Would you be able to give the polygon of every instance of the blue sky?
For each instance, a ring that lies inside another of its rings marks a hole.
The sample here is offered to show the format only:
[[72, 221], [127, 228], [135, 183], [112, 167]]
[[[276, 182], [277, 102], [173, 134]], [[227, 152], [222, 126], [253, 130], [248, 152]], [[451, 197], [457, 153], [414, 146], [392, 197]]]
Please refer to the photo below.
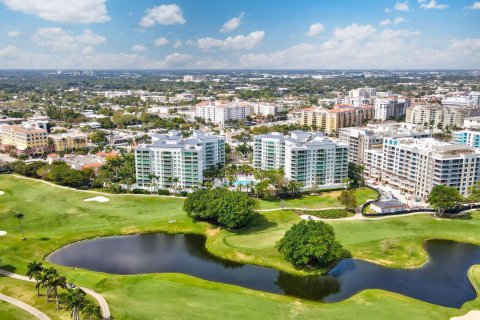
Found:
[[480, 0], [419, 0], [401, 1], [359, 0], [315, 1], [299, 0], [295, 1], [279, 0], [272, 1], [232, 0], [182, 0], [165, 2], [152, 0], [0, 0], [0, 68], [101, 68], [164, 69], [187, 68], [213, 69], [224, 68], [416, 68], [480, 68]]

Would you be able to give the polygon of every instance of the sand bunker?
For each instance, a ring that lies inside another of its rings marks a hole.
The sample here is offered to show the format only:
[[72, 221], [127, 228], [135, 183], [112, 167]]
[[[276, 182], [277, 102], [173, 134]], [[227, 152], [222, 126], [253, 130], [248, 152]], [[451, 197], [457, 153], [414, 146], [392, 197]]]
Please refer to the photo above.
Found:
[[479, 320], [480, 318], [480, 311], [475, 310], [471, 310], [473, 311], [470, 311], [466, 314], [462, 316], [456, 317], [451, 318], [451, 320]]
[[0, 191], [0, 195], [4, 195], [5, 194], [4, 191]]
[[7, 234], [7, 232], [5, 231], [0, 231], [0, 236], [3, 236]]
[[95, 197], [86, 199], [83, 201], [90, 202], [107, 202], [111, 200], [107, 198], [102, 196], [97, 196]]

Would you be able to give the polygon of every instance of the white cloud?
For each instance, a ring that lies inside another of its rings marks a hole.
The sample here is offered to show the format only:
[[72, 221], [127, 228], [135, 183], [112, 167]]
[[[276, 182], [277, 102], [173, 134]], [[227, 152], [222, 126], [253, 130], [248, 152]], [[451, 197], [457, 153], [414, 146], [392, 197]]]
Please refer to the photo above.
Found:
[[420, 8], [429, 9], [444, 9], [448, 8], [448, 5], [444, 4], [439, 4], [435, 1], [437, 0], [431, 0], [427, 2], [427, 0], [418, 0], [419, 4], [420, 4]]
[[186, 22], [183, 16], [183, 12], [179, 6], [175, 4], [168, 4], [164, 5], [160, 5], [146, 10], [145, 15], [140, 22], [140, 26], [145, 27], [145, 28], [154, 26], [157, 23], [163, 25], [168, 25], [183, 24]]
[[63, 23], [82, 24], [99, 23], [109, 21], [110, 19], [107, 12], [106, 5], [106, 0], [85, 0], [77, 1], [55, 0], [2, 0], [7, 7], [12, 10], [35, 15], [45, 20]]
[[386, 13], [391, 13], [391, 9], [389, 8], [385, 8], [384, 11]]
[[134, 45], [133, 45], [131, 49], [134, 51], [143, 51], [147, 50], [147, 47], [145, 45], [141, 44], [136, 44]]
[[20, 34], [20, 32], [18, 31], [9, 31], [7, 34], [8, 36], [14, 38], [14, 37], [18, 37]]
[[220, 30], [219, 31], [223, 33], [227, 33], [232, 31], [236, 29], [242, 24], [244, 16], [244, 12], [241, 12], [239, 16], [231, 19], [224, 23], [224, 24]]
[[84, 55], [89, 55], [93, 53], [95, 49], [93, 46], [88, 46], [86, 47], [80, 52]]
[[385, 26], [393, 24], [399, 24], [405, 21], [406, 20], [402, 17], [398, 17], [392, 20], [390, 19], [385, 19], [380, 22], [379, 25], [381, 26]]
[[409, 11], [409, 5], [408, 1], [404, 1], [406, 2], [396, 2], [395, 6], [393, 7], [398, 11]]
[[2, 49], [0, 49], [0, 59], [4, 60], [8, 60], [13, 59], [17, 57], [19, 53], [19, 49], [17, 47], [10, 45]]
[[35, 32], [31, 38], [32, 41], [41, 46], [48, 47], [53, 50], [64, 51], [82, 50], [87, 47], [91, 46], [92, 47], [102, 44], [107, 40], [104, 37], [94, 33], [88, 29], [84, 30], [82, 34], [75, 35], [60, 28], [40, 28]]
[[183, 45], [181, 41], [176, 41], [173, 45], [174, 48], [179, 48]]
[[164, 60], [165, 64], [168, 65], [176, 64], [189, 61], [193, 59], [192, 55], [188, 54], [178, 53], [173, 53], [168, 55], [167, 55]]
[[309, 28], [308, 33], [307, 31], [307, 36], [312, 37], [314, 37], [318, 35], [324, 30], [324, 26], [320, 23], [313, 23]]
[[251, 49], [261, 43], [264, 37], [265, 33], [264, 31], [255, 31], [247, 35], [240, 35], [233, 37], [230, 36], [223, 40], [218, 39], [210, 37], [198, 39], [197, 41], [197, 45], [202, 51], [207, 51], [213, 48], [221, 48], [229, 50], [246, 50]]
[[465, 7], [465, 9], [476, 10], [480, 10], [480, 2], [475, 2], [470, 6]]
[[334, 32], [334, 38], [338, 40], [347, 40], [351, 39], [358, 40], [373, 35], [376, 31], [375, 27], [371, 25], [359, 25], [353, 22], [353, 24], [344, 28], [336, 28]]
[[157, 38], [154, 42], [154, 46], [157, 47], [161, 47], [166, 45], [170, 42], [169, 41], [168, 39], [164, 37], [159, 37], [161, 38]]

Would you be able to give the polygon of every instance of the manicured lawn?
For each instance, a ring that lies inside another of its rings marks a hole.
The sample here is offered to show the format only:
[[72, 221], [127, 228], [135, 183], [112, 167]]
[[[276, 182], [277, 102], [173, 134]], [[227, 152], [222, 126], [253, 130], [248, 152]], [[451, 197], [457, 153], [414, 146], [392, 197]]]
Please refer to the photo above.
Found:
[[0, 300], [0, 309], [1, 319], [4, 320], [31, 320], [35, 319], [32, 315], [13, 305], [2, 300]]
[[[342, 206], [337, 199], [341, 191], [326, 191], [320, 193], [317, 195], [310, 195], [297, 199], [293, 199], [283, 200], [283, 206], [291, 208], [302, 208], [317, 209], [337, 207], [342, 208]], [[370, 199], [376, 199], [377, 194], [374, 190], [367, 188], [361, 188], [353, 190], [357, 200], [359, 206]], [[282, 201], [271, 201], [259, 200], [257, 207], [259, 209], [273, 209], [282, 207]]]
[[[0, 190], [6, 193], [0, 197], [0, 229], [9, 233], [0, 239], [0, 266], [24, 274], [26, 270], [26, 264], [33, 259], [42, 260], [46, 254], [70, 242], [96, 236], [157, 231], [202, 233], [208, 235], [207, 248], [216, 255], [241, 261], [247, 261], [299, 273], [307, 273], [301, 270], [295, 270], [278, 255], [274, 244], [292, 224], [299, 221], [299, 217], [289, 211], [276, 211], [262, 213], [255, 227], [235, 233], [212, 227], [205, 223], [194, 222], [181, 210], [183, 199], [139, 196], [109, 195], [110, 201], [105, 203], [83, 202], [96, 194], [63, 189], [40, 182], [7, 176], [0, 176]], [[116, 319], [256, 319], [260, 318], [297, 319], [370, 319], [374, 316], [380, 319], [404, 319], [408, 309], [408, 319], [447, 319], [451, 316], [463, 314], [473, 308], [480, 308], [480, 298], [468, 303], [460, 310], [436, 306], [418, 301], [396, 294], [375, 290], [365, 291], [343, 302], [331, 304], [307, 302], [285, 296], [275, 295], [207, 281], [179, 274], [159, 274], [120, 276], [56, 266], [69, 280], [77, 284], [92, 288], [105, 296]], [[443, 238], [480, 243], [480, 213], [474, 213], [471, 220], [440, 220], [427, 216], [416, 216], [370, 221], [332, 221], [338, 238], [354, 256], [369, 259], [375, 259], [387, 264], [402, 266], [417, 265], [424, 261], [425, 255], [420, 245], [423, 238]], [[380, 256], [379, 243], [386, 238], [396, 238], [402, 244], [413, 246], [413, 252], [408, 256], [405, 249], [395, 249]], [[24, 228], [27, 240], [21, 242], [17, 222], [11, 214], [11, 209], [25, 213]], [[0, 277], [0, 292], [8, 294], [16, 291], [18, 281]], [[36, 295], [32, 284], [24, 283], [18, 287], [18, 294]], [[40, 303], [37, 308], [47, 313], [52, 306]], [[478, 269], [471, 269], [475, 279], [480, 279]]]

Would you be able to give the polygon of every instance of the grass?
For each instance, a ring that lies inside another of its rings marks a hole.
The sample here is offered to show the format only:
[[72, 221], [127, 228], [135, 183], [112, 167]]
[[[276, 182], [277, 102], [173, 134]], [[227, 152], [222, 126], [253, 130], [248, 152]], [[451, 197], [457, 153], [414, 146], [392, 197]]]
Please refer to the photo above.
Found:
[[[0, 238], [0, 266], [22, 274], [26, 272], [26, 264], [34, 259], [42, 260], [46, 254], [70, 242], [97, 236], [157, 231], [198, 233], [207, 235], [207, 247], [212, 253], [226, 258], [269, 266], [296, 273], [305, 274], [310, 272], [303, 270], [295, 270], [278, 255], [275, 244], [299, 217], [289, 210], [265, 212], [258, 216], [258, 225], [235, 233], [212, 227], [205, 223], [194, 222], [181, 210], [183, 199], [142, 196], [109, 195], [110, 203], [83, 202], [95, 194], [58, 188], [41, 182], [9, 176], [0, 176], [0, 189], [6, 193], [0, 197], [0, 228], [9, 234]], [[354, 317], [358, 319], [371, 319], [372, 315], [380, 318], [404, 319], [406, 309], [410, 319], [442, 319], [463, 314], [471, 309], [480, 307], [480, 299], [469, 302], [460, 310], [436, 306], [396, 294], [377, 290], [367, 290], [343, 302], [330, 304], [307, 302], [294, 298], [266, 293], [223, 284], [210, 282], [180, 274], [159, 274], [120, 276], [56, 266], [60, 271], [76, 284], [92, 288], [105, 296], [116, 319], [155, 319], [166, 318], [187, 319], [198, 318], [200, 314], [202, 319], [256, 319], [262, 317], [284, 319], [342, 319]], [[376, 261], [393, 266], [414, 266], [423, 263], [426, 257], [421, 245], [423, 239], [438, 238], [479, 243], [480, 213], [473, 213], [471, 220], [439, 220], [426, 215], [370, 221], [331, 221], [339, 239], [354, 256]], [[23, 223], [27, 240], [21, 242], [17, 223], [10, 210], [17, 210], [26, 214]], [[0, 277], [0, 292], [14, 294], [19, 281]], [[395, 249], [380, 255], [380, 241], [394, 237], [401, 245]], [[19, 284], [18, 294], [36, 294], [31, 283]], [[480, 272], [476, 267], [472, 271], [472, 279], [479, 282]], [[53, 305], [39, 304], [38, 309], [47, 313]], [[411, 252], [404, 249], [411, 246]], [[22, 299], [31, 299], [25, 295]]]
[[[281, 201], [272, 201], [258, 200], [257, 209], [281, 209], [282, 205], [285, 207], [292, 208], [320, 209], [337, 207], [342, 208], [343, 206], [337, 199], [341, 192], [341, 189], [336, 191], [329, 191], [321, 192], [317, 195], [309, 195], [296, 199], [288, 199]], [[357, 200], [359, 206], [370, 199], [375, 199], [377, 195], [376, 191], [369, 188], [361, 188], [353, 190]]]
[[0, 311], [2, 319], [3, 320], [30, 320], [35, 318], [30, 314], [23, 310], [13, 305], [2, 300], [0, 300]]

